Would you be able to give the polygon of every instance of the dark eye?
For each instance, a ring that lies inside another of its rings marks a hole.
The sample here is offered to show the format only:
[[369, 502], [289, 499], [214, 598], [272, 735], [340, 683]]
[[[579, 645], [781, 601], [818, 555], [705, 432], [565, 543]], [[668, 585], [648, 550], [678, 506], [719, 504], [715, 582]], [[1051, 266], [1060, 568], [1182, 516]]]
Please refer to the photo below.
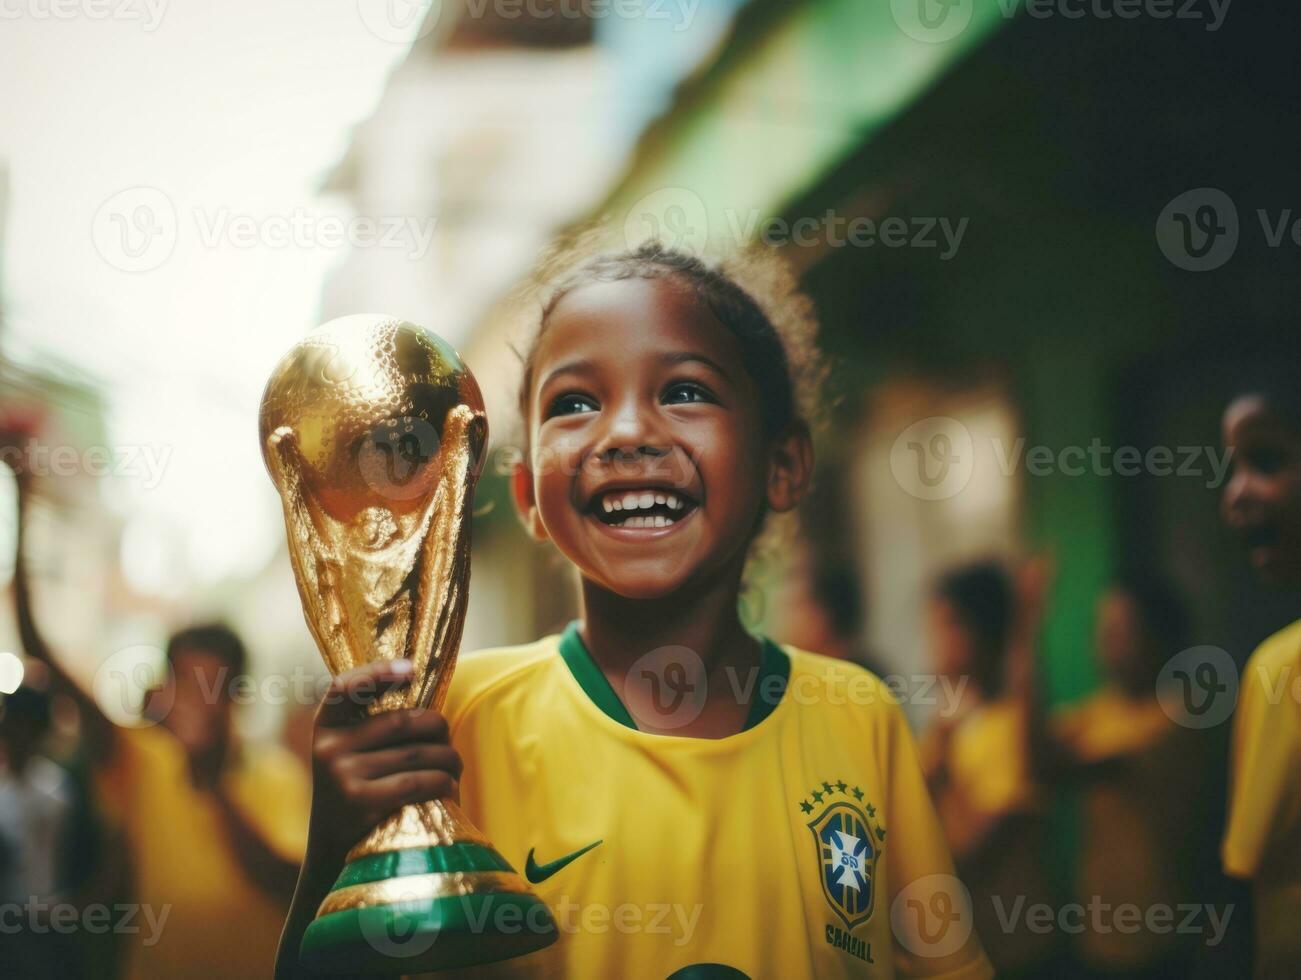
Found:
[[709, 389], [697, 383], [691, 382], [676, 382], [667, 387], [663, 395], [663, 401], [667, 404], [683, 404], [695, 402], [707, 402], [716, 403], [717, 400]]
[[566, 393], [555, 398], [551, 403], [546, 413], [546, 418], [558, 416], [577, 414], [590, 411], [597, 411], [596, 401], [588, 396], [575, 393]]
[[1264, 475], [1271, 476], [1276, 474], [1285, 467], [1287, 460], [1286, 453], [1279, 449], [1272, 447], [1257, 447], [1244, 454], [1242, 461], [1243, 465]]

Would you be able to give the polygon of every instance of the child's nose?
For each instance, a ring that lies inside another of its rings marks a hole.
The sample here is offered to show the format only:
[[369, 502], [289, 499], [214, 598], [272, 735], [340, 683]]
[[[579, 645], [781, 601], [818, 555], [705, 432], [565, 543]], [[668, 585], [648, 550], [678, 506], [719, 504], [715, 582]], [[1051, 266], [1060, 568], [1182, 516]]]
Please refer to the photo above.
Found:
[[652, 413], [645, 412], [638, 403], [630, 399], [615, 410], [607, 414], [608, 425], [601, 437], [597, 452], [604, 458], [626, 460], [640, 455], [659, 456], [669, 453], [670, 443], [660, 430]]

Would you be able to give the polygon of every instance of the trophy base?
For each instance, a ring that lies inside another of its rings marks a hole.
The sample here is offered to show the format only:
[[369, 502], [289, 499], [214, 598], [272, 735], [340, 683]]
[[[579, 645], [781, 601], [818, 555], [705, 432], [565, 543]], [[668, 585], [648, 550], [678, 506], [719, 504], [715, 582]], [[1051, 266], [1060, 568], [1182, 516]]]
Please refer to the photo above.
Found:
[[298, 953], [301, 964], [322, 973], [409, 974], [481, 964], [519, 956], [550, 945], [559, 936], [549, 909], [497, 852], [485, 844], [461, 840], [450, 844], [366, 854], [348, 862], [305, 934]]

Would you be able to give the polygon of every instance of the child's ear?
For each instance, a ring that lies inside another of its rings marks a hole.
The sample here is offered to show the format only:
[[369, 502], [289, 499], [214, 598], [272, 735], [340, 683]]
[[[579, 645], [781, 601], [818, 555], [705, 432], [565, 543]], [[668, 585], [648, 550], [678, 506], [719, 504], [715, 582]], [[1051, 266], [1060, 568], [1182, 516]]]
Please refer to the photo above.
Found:
[[525, 461], [515, 462], [512, 470], [511, 481], [512, 496], [518, 513], [527, 533], [537, 541], [547, 540], [548, 536], [539, 516], [534, 490], [533, 475]]
[[786, 512], [795, 508], [803, 498], [811, 481], [814, 462], [812, 439], [807, 425], [801, 421], [795, 421], [773, 442], [769, 455], [766, 495], [769, 508], [777, 513]]

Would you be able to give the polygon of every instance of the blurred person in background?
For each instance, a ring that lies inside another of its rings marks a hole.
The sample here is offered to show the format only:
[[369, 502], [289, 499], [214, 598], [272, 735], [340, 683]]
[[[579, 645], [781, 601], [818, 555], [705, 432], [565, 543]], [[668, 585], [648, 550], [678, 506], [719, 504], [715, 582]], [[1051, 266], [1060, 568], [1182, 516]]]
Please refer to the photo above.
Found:
[[1032, 781], [1024, 746], [1026, 720], [1023, 703], [1012, 695], [1012, 649], [1019, 641], [1018, 608], [1012, 580], [1000, 562], [986, 561], [959, 567], [943, 575], [934, 585], [927, 607], [928, 634], [935, 669], [959, 692], [957, 705], [947, 705], [922, 736], [921, 747], [924, 771], [960, 877], [971, 892], [976, 928], [1000, 978], [1051, 976], [1059, 946], [1054, 934], [1029, 931], [1023, 918], [1009, 923], [1010, 909], [1049, 901], [1052, 892], [1041, 870], [1046, 828], [1041, 798]]
[[8, 977], [47, 976], [72, 977], [92, 976], [90, 958], [69, 933], [50, 929], [49, 908], [58, 903], [81, 908], [93, 898], [91, 873], [98, 865], [98, 842], [83, 775], [73, 764], [64, 765], [51, 743], [51, 697], [31, 679], [0, 699], [0, 910], [4, 937], [0, 944], [0, 975]]
[[[1257, 978], [1301, 977], [1301, 791], [1301, 701], [1296, 684], [1301, 672], [1301, 624], [1300, 620], [1261, 643], [1244, 668], [1233, 725], [1228, 822], [1221, 850], [1224, 871], [1239, 884], [1226, 897], [1236, 907], [1234, 940], [1214, 965], [1223, 976], [1230, 968], [1243, 977], [1252, 962]], [[1234, 399], [1223, 417], [1224, 443], [1231, 452], [1232, 469], [1223, 499], [1223, 518], [1245, 545], [1251, 564], [1264, 582], [1292, 587], [1301, 582], [1301, 402], [1294, 377], [1283, 376], [1274, 385]]]
[[[1173, 721], [1158, 697], [1158, 679], [1165, 662], [1188, 647], [1191, 620], [1184, 599], [1170, 582], [1150, 572], [1134, 572], [1117, 577], [1099, 599], [1096, 610], [1096, 658], [1104, 682], [1096, 693], [1045, 718], [1032, 679], [1024, 687], [1030, 702], [1031, 735], [1028, 744], [1033, 773], [1044, 783], [1076, 787], [1081, 795], [1080, 853], [1074, 879], [1075, 901], [1085, 909], [1075, 951], [1085, 977], [1187, 978], [1198, 944], [1215, 940], [1214, 924], [1203, 918], [1204, 934], [1173, 928], [1184, 918], [1179, 909], [1207, 902], [1214, 893], [1214, 844], [1220, 823], [1217, 813], [1220, 762], [1213, 733], [1182, 726]], [[1120, 908], [1136, 908], [1141, 918], [1137, 926], [1121, 920]], [[1172, 928], [1148, 928], [1149, 914], [1170, 920]]]
[[782, 625], [783, 639], [802, 649], [820, 650], [825, 655], [860, 665], [878, 676], [884, 676], [881, 666], [862, 640], [863, 606], [860, 579], [853, 566], [844, 561], [822, 562], [806, 547], [804, 556], [794, 570], [792, 587], [783, 594]]
[[17, 467], [19, 498], [14, 587], [19, 629], [26, 654], [48, 666], [52, 688], [70, 696], [77, 706], [82, 740], [96, 763], [95, 783], [98, 801], [125, 842], [131, 902], [137, 911], [122, 937], [126, 977], [211, 978], [264, 976], [270, 968], [301, 860], [309, 794], [306, 774], [288, 752], [278, 746], [256, 751], [241, 746], [234, 733], [234, 690], [245, 678], [245, 650], [237, 635], [222, 625], [207, 625], [180, 631], [167, 643], [167, 680], [146, 697], [143, 728], [119, 727], [103, 714], [93, 697], [62, 669], [35, 622], [25, 544], [31, 478]]

